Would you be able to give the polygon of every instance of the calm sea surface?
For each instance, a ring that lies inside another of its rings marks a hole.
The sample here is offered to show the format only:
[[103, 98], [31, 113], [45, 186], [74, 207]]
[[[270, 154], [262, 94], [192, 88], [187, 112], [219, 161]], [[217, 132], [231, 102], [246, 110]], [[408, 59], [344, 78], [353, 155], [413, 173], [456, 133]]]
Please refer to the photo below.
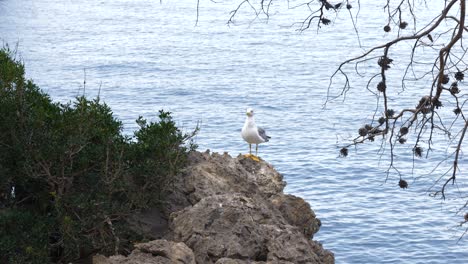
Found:
[[[236, 26], [226, 26], [230, 12], [241, 1], [227, 1], [216, 4], [210, 1], [201, 1], [199, 22], [196, 27], [196, 0], [161, 1], [149, 0], [117, 0], [107, 1], [85, 0], [0, 0], [0, 41], [14, 47], [18, 42], [18, 55], [24, 60], [28, 76], [56, 100], [66, 102], [78, 95], [100, 96], [124, 123], [126, 133], [130, 135], [137, 126], [134, 121], [140, 114], [152, 120], [161, 108], [172, 111], [180, 127], [189, 132], [200, 122], [201, 130], [197, 138], [200, 150], [209, 149], [218, 152], [228, 152], [234, 156], [248, 151], [248, 145], [239, 137], [247, 106], [255, 108], [257, 122], [264, 127], [272, 138], [270, 142], [261, 146], [259, 155], [283, 173], [288, 184], [286, 191], [304, 198], [310, 203], [323, 224], [315, 239], [334, 252], [338, 263], [468, 263], [468, 244], [465, 238], [456, 243], [464, 230], [456, 227], [463, 217], [455, 211], [466, 201], [468, 168], [466, 156], [462, 156], [459, 180], [446, 202], [429, 197], [428, 189], [439, 174], [427, 175], [438, 161], [454, 150], [443, 144], [434, 147], [434, 158], [417, 160], [413, 171], [411, 146], [402, 147], [396, 159], [402, 175], [411, 185], [406, 191], [398, 188], [398, 175], [391, 173], [385, 183], [389, 151], [379, 152], [382, 143], [365, 144], [350, 150], [349, 158], [339, 158], [339, 148], [357, 134], [358, 128], [369, 121], [376, 106], [375, 97], [365, 89], [367, 79], [354, 76], [354, 81], [345, 101], [341, 99], [331, 102], [323, 109], [330, 77], [340, 62], [362, 52], [347, 10], [341, 10], [337, 18], [330, 16], [334, 24], [317, 31], [315, 26], [310, 30], [300, 33], [295, 24], [307, 14], [302, 8], [289, 10], [285, 4], [273, 2], [269, 23], [264, 23], [264, 17], [255, 20], [252, 11], [246, 7], [240, 11]], [[372, 1], [371, 6], [363, 6], [358, 21], [360, 39], [364, 48], [391, 38], [393, 34], [385, 34], [381, 29], [386, 22], [382, 6]], [[420, 22], [441, 10], [433, 6], [417, 15]], [[390, 101], [396, 109], [415, 102], [410, 98]], [[331, 94], [339, 94], [342, 83], [338, 82], [332, 86]], [[360, 67], [364, 73], [375, 65], [373, 61]], [[396, 73], [403, 65], [396, 63], [389, 74]], [[414, 87], [415, 91], [407, 90], [405, 95], [417, 94], [421, 87]], [[403, 53], [409, 46], [399, 45], [396, 51]], [[442, 169], [451, 165], [448, 161], [441, 164]]]

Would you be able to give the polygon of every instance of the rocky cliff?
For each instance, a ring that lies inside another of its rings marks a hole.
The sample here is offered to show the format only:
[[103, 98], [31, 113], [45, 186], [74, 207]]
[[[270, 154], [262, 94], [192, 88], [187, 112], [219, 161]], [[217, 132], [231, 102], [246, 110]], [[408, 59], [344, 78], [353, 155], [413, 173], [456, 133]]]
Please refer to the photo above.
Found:
[[301, 198], [282, 193], [286, 184], [282, 176], [269, 164], [263, 161], [257, 162], [242, 156], [233, 158], [227, 154], [192, 152], [189, 166], [180, 174], [175, 179], [164, 210], [150, 210], [134, 217], [131, 224], [137, 229], [151, 235], [155, 240], [145, 243], [136, 244], [135, 249], [129, 256], [114, 256], [107, 258], [95, 255], [94, 263], [107, 264], [169, 263], [214, 263], [218, 264], [269, 263], [334, 263], [334, 254], [323, 248], [320, 243], [312, 240], [313, 236], [319, 229], [321, 224], [308, 204]]

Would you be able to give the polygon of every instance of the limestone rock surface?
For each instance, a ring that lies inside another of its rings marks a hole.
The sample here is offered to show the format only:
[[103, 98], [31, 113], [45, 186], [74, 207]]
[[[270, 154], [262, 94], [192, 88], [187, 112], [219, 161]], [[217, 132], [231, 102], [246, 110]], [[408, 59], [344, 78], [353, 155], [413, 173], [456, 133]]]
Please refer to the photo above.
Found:
[[304, 235], [308, 237], [312, 237], [319, 229], [321, 225], [321, 221], [317, 218], [307, 202], [302, 198], [287, 194], [282, 194], [271, 198], [270, 200], [275, 207], [280, 210], [280, 211], [287, 221], [292, 225], [299, 227], [303, 231]]
[[[113, 256], [106, 259], [111, 264], [167, 263], [229, 264], [260, 263], [282, 264], [297, 263], [312, 263], [329, 264], [334, 263], [334, 256], [318, 242], [311, 239], [319, 229], [321, 224], [308, 203], [301, 198], [283, 193], [285, 185], [282, 175], [275, 170], [273, 166], [262, 160], [257, 162], [240, 155], [234, 158], [226, 154], [211, 153], [194, 152], [190, 154], [188, 167], [174, 179], [173, 187], [167, 195], [167, 201], [160, 214], [156, 212], [146, 213], [145, 219], [136, 219], [132, 222], [144, 223], [143, 232], [150, 232], [153, 238], [165, 238], [134, 246], [135, 250], [128, 256]], [[164, 228], [162, 217], [168, 224], [168, 229]], [[152, 215], [158, 216], [152, 220]]]
[[300, 228], [289, 224], [276, 208], [261, 200], [249, 198], [242, 194], [232, 194], [215, 195], [204, 198], [194, 206], [173, 214], [171, 221], [175, 241], [184, 241], [194, 252], [197, 263], [214, 263], [221, 258], [226, 258], [253, 261], [262, 261], [271, 262], [286, 261], [294, 263], [326, 263], [321, 255], [327, 251], [318, 254], [313, 249], [321, 249], [320, 245], [305, 236]]
[[96, 256], [92, 259], [94, 264], [164, 264], [168, 264], [172, 263], [177, 264], [195, 264], [195, 258], [192, 250], [183, 243], [178, 241], [178, 243], [162, 239], [160, 240], [155, 240], [145, 243], [136, 244], [134, 249], [130, 255], [126, 257], [119, 255], [108, 258], [104, 258], [101, 256]]

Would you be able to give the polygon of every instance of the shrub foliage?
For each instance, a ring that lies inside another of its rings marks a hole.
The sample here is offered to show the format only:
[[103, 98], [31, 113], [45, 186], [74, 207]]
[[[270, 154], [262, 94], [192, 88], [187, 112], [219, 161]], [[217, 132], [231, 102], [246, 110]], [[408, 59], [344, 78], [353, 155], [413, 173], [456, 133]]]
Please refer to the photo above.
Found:
[[156, 206], [163, 201], [164, 193], [170, 186], [171, 179], [185, 164], [188, 152], [196, 148], [192, 139], [196, 132], [185, 134], [178, 129], [169, 112], [159, 111], [158, 122], [148, 122], [141, 117], [136, 122], [141, 126], [132, 138], [122, 134], [122, 123], [114, 117], [110, 107], [96, 99], [90, 100], [79, 96], [73, 103], [63, 104], [55, 103], [30, 80], [25, 79], [24, 66], [7, 47], [0, 51], [0, 263], [25, 263], [70, 262], [96, 252], [107, 254], [124, 253], [130, 251], [133, 239], [143, 239], [127, 228], [126, 217], [138, 210], [151, 206]]

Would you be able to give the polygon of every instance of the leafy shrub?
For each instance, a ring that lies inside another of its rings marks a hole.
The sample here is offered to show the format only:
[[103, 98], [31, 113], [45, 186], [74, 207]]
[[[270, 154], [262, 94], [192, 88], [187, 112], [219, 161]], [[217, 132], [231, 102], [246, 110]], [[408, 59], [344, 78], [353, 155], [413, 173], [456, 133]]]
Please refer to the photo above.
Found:
[[0, 241], [0, 262], [13, 264], [16, 263], [25, 263], [34, 261], [36, 263], [49, 263], [49, 252], [48, 250], [49, 236], [46, 231], [50, 229], [53, 220], [39, 214], [17, 208], [15, 209], [7, 209], [1, 212], [0, 219], [0, 228], [1, 232]]
[[[192, 134], [182, 134], [176, 126], [169, 112], [159, 110], [159, 122], [148, 122], [140, 116], [137, 122], [141, 129], [135, 132], [136, 141], [131, 144], [130, 156], [132, 172], [136, 185], [141, 186], [140, 192], [135, 195], [144, 194], [135, 199], [144, 199], [143, 204], [151, 204], [150, 198], [154, 202], [158, 202], [162, 198], [148, 197], [148, 193], [162, 194], [163, 190], [168, 187], [171, 182], [172, 177], [166, 177], [166, 175], [172, 176], [178, 173], [178, 170], [185, 164], [187, 156], [183, 154], [190, 150], [197, 148], [190, 140], [197, 131], [196, 129]], [[189, 141], [189, 146], [181, 146], [181, 142]]]
[[105, 254], [130, 251], [131, 240], [141, 238], [127, 228], [126, 217], [136, 211], [151, 206], [157, 205], [164, 199], [163, 194], [174, 176], [186, 162], [188, 152], [196, 148], [191, 139], [196, 133], [184, 134], [176, 126], [169, 112], [159, 111], [159, 122], [148, 122], [141, 117], [136, 121], [141, 127], [132, 138], [122, 135], [122, 123], [114, 117], [110, 107], [96, 99], [90, 100], [79, 96], [74, 103], [64, 104], [55, 103], [32, 82], [24, 78], [24, 66], [5, 48], [0, 51], [0, 225], [2, 232], [0, 236], [0, 261], [10, 263], [31, 262], [35, 263], [56, 262], [69, 262], [99, 251]]

